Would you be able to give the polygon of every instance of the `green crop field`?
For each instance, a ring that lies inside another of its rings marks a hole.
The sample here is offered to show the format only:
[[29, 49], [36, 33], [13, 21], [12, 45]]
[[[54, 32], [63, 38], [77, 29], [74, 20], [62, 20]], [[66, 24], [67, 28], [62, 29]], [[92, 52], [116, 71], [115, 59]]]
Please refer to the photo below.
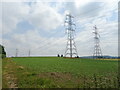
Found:
[[78, 75], [83, 74], [88, 75], [99, 74], [99, 75], [111, 73], [117, 73], [118, 68], [118, 64], [117, 61], [111, 61], [99, 60], [83, 59], [68, 59], [64, 58], [50, 57], [38, 57], [34, 58], [30, 57], [32, 58], [13, 58], [14, 61], [18, 64], [31, 69], [32, 70], [33, 70], [39, 73], [40, 72], [70, 72], [72, 74]]
[[[37, 88], [53, 88], [57, 87], [58, 88], [62, 87], [81, 88], [87, 87], [88, 88], [106, 88], [110, 87], [113, 88], [117, 88], [118, 86], [118, 82], [117, 84], [118, 78], [118, 61], [116, 60], [102, 60], [86, 59], [74, 58], [74, 59], [58, 57], [17, 57], [15, 58], [11, 58], [3, 60], [3, 71], [7, 73], [11, 73], [10, 76], [14, 75], [15, 79], [15, 80], [12, 81], [16, 84], [12, 86], [20, 87]], [[3, 83], [4, 87], [10, 86], [9, 84], [5, 84], [5, 82]], [[4, 75], [4, 81], [8, 81], [7, 80]], [[8, 71], [6, 71], [6, 69], [7, 67]], [[4, 66], [8, 66], [6, 67]]]

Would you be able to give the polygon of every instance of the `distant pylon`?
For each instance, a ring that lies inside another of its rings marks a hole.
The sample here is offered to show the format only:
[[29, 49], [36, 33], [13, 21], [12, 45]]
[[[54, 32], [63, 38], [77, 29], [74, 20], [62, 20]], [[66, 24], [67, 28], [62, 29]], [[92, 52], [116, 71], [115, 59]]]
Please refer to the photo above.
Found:
[[78, 55], [75, 43], [74, 39], [75, 33], [75, 28], [76, 26], [74, 22], [73, 24], [73, 19], [74, 17], [69, 13], [70, 14], [66, 14], [65, 25], [66, 32], [68, 36], [67, 39], [67, 44], [65, 52], [65, 56], [66, 58], [68, 54], [72, 59], [73, 55], [78, 56]]
[[17, 58], [18, 54], [18, 49], [16, 49], [16, 55], [15, 55]]
[[95, 42], [94, 40], [95, 43], [94, 48], [93, 58], [96, 58], [94, 59], [98, 58], [102, 58], [102, 52], [100, 46], [100, 38], [99, 40], [100, 36], [99, 33], [98, 33], [96, 25], [92, 28], [94, 28], [94, 32], [93, 33], [95, 34], [94, 38]]

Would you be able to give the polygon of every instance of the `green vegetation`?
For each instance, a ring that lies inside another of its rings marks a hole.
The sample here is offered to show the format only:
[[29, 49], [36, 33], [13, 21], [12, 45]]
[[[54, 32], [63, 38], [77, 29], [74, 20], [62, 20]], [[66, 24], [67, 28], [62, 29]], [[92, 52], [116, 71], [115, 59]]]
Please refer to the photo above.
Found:
[[2, 59], [6, 57], [6, 53], [4, 47], [5, 46], [0, 45], [0, 90], [2, 87]]
[[32, 70], [36, 72], [63, 72], [69, 72], [76, 75], [80, 75], [82, 74], [87, 75], [91, 75], [95, 74], [102, 75], [110, 73], [115, 74], [113, 73], [117, 73], [118, 68], [118, 64], [117, 61], [110, 61], [100, 60], [84, 59], [78, 59], [80, 58], [76, 59], [62, 58], [54, 57], [32, 57], [28, 58], [13, 58], [13, 59], [16, 63]]
[[[118, 61], [108, 60], [99, 60], [85, 59], [81, 59], [77, 58], [75, 59], [56, 57], [17, 57], [15, 58], [8, 58], [3, 60], [3, 87], [10, 87], [29, 88], [62, 88], [60, 87], [65, 88], [107, 88], [111, 87], [112, 88], [116, 88], [118, 87], [118, 83], [117, 82], [119, 78], [117, 77], [118, 69]], [[6, 85], [6, 81], [7, 82], [11, 81], [12, 78], [12, 82], [10, 84], [8, 82]], [[5, 78], [7, 77], [13, 77], [11, 78]]]
[[2, 59], [0, 57], [0, 90], [2, 87]]
[[6, 53], [4, 49], [4, 46], [0, 45], [0, 59], [1, 57], [4, 58], [6, 57]]

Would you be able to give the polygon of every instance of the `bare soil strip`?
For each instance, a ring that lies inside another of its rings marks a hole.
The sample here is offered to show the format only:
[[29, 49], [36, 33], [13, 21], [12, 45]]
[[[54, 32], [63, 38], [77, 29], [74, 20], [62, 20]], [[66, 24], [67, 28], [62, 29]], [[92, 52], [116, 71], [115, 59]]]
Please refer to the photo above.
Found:
[[[4, 83], [8, 88], [18, 88], [18, 86], [17, 86], [17, 79], [16, 76], [14, 75], [15, 72], [14, 72], [14, 69], [16, 68], [15, 63], [12, 62], [10, 59], [5, 59], [6, 60], [6, 65], [5, 66], [3, 66], [3, 74], [2, 75], [3, 75], [3, 80], [5, 80], [5, 83]], [[4, 81], [3, 82], [4, 82]]]

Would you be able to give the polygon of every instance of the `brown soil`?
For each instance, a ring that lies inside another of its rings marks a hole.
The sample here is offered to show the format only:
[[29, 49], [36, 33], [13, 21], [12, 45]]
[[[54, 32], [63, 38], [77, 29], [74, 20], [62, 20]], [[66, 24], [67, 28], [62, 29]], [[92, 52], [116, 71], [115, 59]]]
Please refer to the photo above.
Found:
[[[15, 66], [11, 64], [7, 64], [4, 68], [3, 66], [4, 70], [3, 68], [3, 77], [6, 82], [6, 84], [8, 87], [9, 88], [18, 88], [17, 85], [17, 79], [14, 75], [14, 70], [13, 72], [12, 68], [17, 68], [12, 66]], [[11, 63], [10, 59], [8, 62]], [[4, 88], [4, 87], [3, 86], [3, 88]]]

